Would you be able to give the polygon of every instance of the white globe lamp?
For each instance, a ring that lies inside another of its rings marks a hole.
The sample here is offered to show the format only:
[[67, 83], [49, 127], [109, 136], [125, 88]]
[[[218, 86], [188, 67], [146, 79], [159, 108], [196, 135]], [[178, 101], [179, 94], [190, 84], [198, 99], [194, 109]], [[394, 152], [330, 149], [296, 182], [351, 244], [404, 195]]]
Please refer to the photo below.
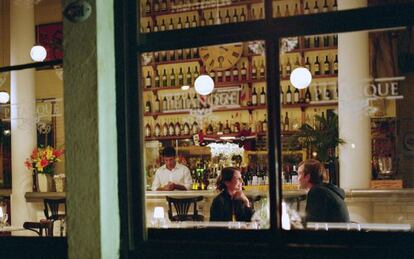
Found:
[[312, 80], [312, 76], [310, 72], [307, 68], [301, 67], [297, 67], [299, 68], [294, 69], [291, 74], [290, 77], [290, 81], [292, 85], [296, 88], [301, 89], [303, 89], [309, 86]]
[[195, 81], [195, 91], [199, 94], [204, 96], [210, 94], [214, 89], [214, 82], [212, 78], [210, 76], [206, 75], [200, 75]]
[[43, 46], [39, 45], [33, 46], [30, 52], [30, 55], [33, 61], [37, 62], [41, 62], [44, 61], [47, 55], [47, 51], [46, 50]]
[[9, 92], [8, 94], [6, 91], [0, 91], [0, 104], [4, 104], [9, 102], [10, 98]]

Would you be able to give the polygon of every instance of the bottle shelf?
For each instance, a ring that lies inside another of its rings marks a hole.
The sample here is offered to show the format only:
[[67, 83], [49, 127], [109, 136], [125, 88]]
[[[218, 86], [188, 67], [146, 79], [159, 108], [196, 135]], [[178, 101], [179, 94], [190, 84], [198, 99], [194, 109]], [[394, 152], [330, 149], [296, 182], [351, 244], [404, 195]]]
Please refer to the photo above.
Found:
[[327, 51], [331, 51], [333, 50], [337, 51], [338, 47], [336, 46], [329, 46], [325, 47], [321, 46], [321, 47], [304, 48], [299, 49], [299, 52], [314, 52]]
[[[335, 79], [337, 78], [337, 74], [323, 74], [321, 75], [312, 75], [312, 80], [317, 79]], [[284, 76], [282, 77], [281, 75], [281, 81], [290, 81], [290, 76]]]
[[309, 103], [305, 103], [287, 104], [282, 104], [282, 108], [285, 109], [294, 108], [298, 108], [305, 109], [311, 107], [317, 107], [330, 106], [334, 106], [338, 105], [338, 101], [336, 100], [327, 100], [323, 101], [317, 101], [319, 102], [313, 101]]
[[[213, 109], [213, 112], [219, 112], [238, 111], [247, 111], [260, 110], [267, 109], [267, 105], [258, 105], [254, 106], [245, 106], [241, 107], [227, 108]], [[144, 116], [157, 116], [170, 115], [189, 114], [191, 110], [187, 109], [185, 110], [174, 111], [160, 112], [155, 112], [147, 113], [149, 112], [144, 113]]]
[[[237, 140], [237, 137], [238, 139], [240, 133], [231, 133], [227, 134], [207, 134], [203, 135], [204, 140], [212, 141]], [[166, 140], [171, 140], [188, 139], [192, 139], [194, 135], [181, 135], [179, 136], [169, 136], [149, 137], [145, 137], [145, 141], [150, 141], [157, 140], [161, 141]], [[266, 132], [260, 132], [256, 133], [252, 133], [252, 136], [264, 136], [268, 133]]]
[[197, 62], [200, 63], [203, 61], [199, 58], [194, 58], [190, 59], [181, 59], [171, 60], [155, 62], [151, 62], [150, 64], [146, 65], [143, 66], [145, 67], [149, 67], [165, 65], [175, 64], [186, 63], [193, 63]]

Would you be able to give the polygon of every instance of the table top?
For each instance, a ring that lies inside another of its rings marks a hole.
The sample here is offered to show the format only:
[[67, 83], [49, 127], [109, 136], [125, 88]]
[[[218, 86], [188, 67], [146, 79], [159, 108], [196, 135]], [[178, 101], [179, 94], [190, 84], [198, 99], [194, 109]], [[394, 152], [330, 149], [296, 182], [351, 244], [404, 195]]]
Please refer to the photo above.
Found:
[[192, 229], [211, 228], [215, 228], [238, 229], [259, 229], [258, 223], [256, 222], [220, 222], [198, 221], [182, 221], [180, 222], [169, 222], [157, 223], [153, 222], [153, 227], [160, 228], [171, 228], [176, 229], [180, 228], [187, 229]]
[[0, 226], [0, 232], [10, 232], [19, 231], [26, 230], [23, 227], [17, 226]]

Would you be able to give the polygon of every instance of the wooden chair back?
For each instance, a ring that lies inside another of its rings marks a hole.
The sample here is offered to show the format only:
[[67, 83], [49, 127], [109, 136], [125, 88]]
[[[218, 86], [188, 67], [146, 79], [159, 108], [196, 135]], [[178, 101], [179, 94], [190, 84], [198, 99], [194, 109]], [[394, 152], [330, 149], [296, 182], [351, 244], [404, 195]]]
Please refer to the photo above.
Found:
[[42, 220], [39, 222], [24, 222], [23, 227], [24, 228], [28, 230], [34, 231], [36, 233], [40, 236], [53, 236], [53, 222], [50, 220]]
[[[168, 213], [169, 219], [172, 221], [202, 221], [204, 220], [204, 216], [198, 214], [197, 202], [203, 200], [203, 196], [190, 197], [186, 198], [175, 198], [168, 196], [166, 196], [168, 203], [169, 208]], [[193, 206], [193, 214], [189, 214], [189, 210], [192, 204]], [[175, 210], [176, 214], [174, 216], [173, 213], [172, 205], [174, 205]]]

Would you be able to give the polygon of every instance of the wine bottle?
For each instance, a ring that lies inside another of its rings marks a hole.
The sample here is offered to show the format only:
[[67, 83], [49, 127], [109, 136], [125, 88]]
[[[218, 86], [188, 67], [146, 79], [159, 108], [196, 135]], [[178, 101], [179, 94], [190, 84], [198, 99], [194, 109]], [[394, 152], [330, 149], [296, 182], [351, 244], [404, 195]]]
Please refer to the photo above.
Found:
[[161, 0], [161, 11], [167, 11], [167, 0]]
[[174, 19], [170, 18], [170, 21], [168, 25], [168, 30], [173, 30], [174, 29], [174, 25], [173, 20]]
[[328, 86], [325, 86], [325, 91], [324, 96], [325, 100], [329, 100], [333, 99], [331, 97], [331, 93]]
[[154, 0], [153, 4], [153, 8], [154, 12], [158, 12], [160, 9], [160, 4], [158, 0]]
[[193, 76], [193, 82], [195, 82], [195, 81], [199, 76], [198, 68], [199, 67], [195, 66]]
[[213, 125], [212, 127], [212, 123], [211, 120], [207, 127], [206, 132], [207, 135], [213, 135], [214, 134]]
[[178, 17], [177, 28], [178, 29], [182, 29], [183, 24], [182, 23], [181, 17]]
[[175, 129], [174, 127], [175, 135], [176, 136], [180, 136], [181, 134], [181, 126], [179, 122], [177, 121], [175, 124]]
[[306, 37], [305, 35], [304, 40], [304, 48], [310, 48], [310, 37]]
[[172, 67], [172, 71], [170, 75], [170, 86], [176, 86], [176, 78], [175, 73], [173, 68]]
[[329, 11], [328, 4], [327, 5], [327, 0], [324, 0], [323, 9], [323, 11], [324, 13]]
[[216, 74], [214, 70], [211, 70], [209, 73], [209, 75], [212, 79], [214, 83], [216, 80]]
[[223, 130], [224, 135], [225, 134], [227, 134], [231, 133], [231, 130], [227, 119], [226, 121], [226, 124]]
[[214, 19], [211, 11], [210, 14], [210, 15], [208, 19], [208, 25], [214, 25]]
[[289, 57], [287, 59], [286, 68], [285, 66], [286, 76], [290, 76], [291, 72], [291, 65]]
[[338, 74], [338, 60], [337, 55], [335, 55], [335, 59], [333, 65], [334, 74]]
[[217, 82], [223, 82], [223, 73], [220, 69], [218, 72], [217, 70]]
[[178, 60], [182, 60], [183, 58], [183, 49], [177, 49], [177, 58]]
[[190, 86], [192, 85], [192, 75], [190, 69], [190, 68], [189, 66], [186, 74], [186, 84]]
[[231, 17], [230, 19], [229, 10], [228, 8], [226, 11], [226, 14], [224, 20], [225, 23], [230, 23]]
[[317, 2], [316, 0], [313, 8], [313, 13], [316, 14], [319, 12], [318, 0]]
[[145, 106], [145, 111], [146, 113], [150, 113], [151, 111], [151, 103], [148, 99], [148, 101], [146, 101]]
[[316, 60], [314, 64], [314, 74], [316, 75], [320, 75], [320, 64], [318, 58], [318, 56], [316, 56]]
[[189, 93], [188, 93], [187, 97], [185, 101], [185, 109], [189, 109], [193, 108], [192, 105], [192, 100]]
[[159, 137], [161, 133], [161, 128], [159, 123], [157, 122], [155, 126], [154, 132], [154, 136], [157, 137]]
[[169, 129], [168, 129], [169, 127], [167, 121], [165, 121], [162, 127], [162, 135], [164, 136], [168, 136]]
[[184, 103], [184, 101], [182, 96], [181, 94], [178, 98], [178, 100], [176, 102], [176, 109], [179, 110], [183, 109]]
[[262, 61], [260, 66], [259, 71], [260, 79], [265, 79], [265, 68], [264, 61]]
[[192, 55], [194, 59], [200, 58], [199, 57], [199, 52], [198, 48], [192, 48]]
[[306, 68], [310, 71], [309, 72], [311, 71], [311, 67], [309, 61], [309, 57], [306, 57], [305, 68]]
[[295, 90], [293, 94], [293, 103], [299, 103], [300, 93], [298, 89], [299, 88], [295, 88]]
[[325, 47], [329, 47], [329, 35], [324, 35], [323, 38], [323, 46]]
[[251, 78], [252, 80], [256, 80], [257, 78], [257, 68], [254, 60], [253, 63], [251, 71]]
[[164, 111], [168, 111], [169, 109], [168, 110], [169, 106], [168, 108], [168, 102], [166, 96], [164, 96], [162, 103], [162, 110]]
[[226, 83], [227, 82], [231, 81], [231, 71], [232, 70], [228, 69], [227, 70], [226, 69], [224, 73], [225, 79]]
[[262, 130], [263, 132], [267, 132], [268, 131], [267, 116], [268, 115], [264, 114], [264, 119], [262, 123]]
[[197, 27], [197, 22], [196, 17], [197, 16], [193, 15], [193, 18], [191, 22], [191, 27], [193, 28]]
[[238, 21], [237, 9], [234, 9], [234, 12], [232, 17], [232, 21], [233, 23], [237, 23]]
[[317, 36], [314, 36], [314, 48], [319, 48], [320, 46], [320, 41], [319, 36], [315, 35]]
[[175, 134], [175, 126], [173, 122], [171, 121], [168, 126], [168, 135], [170, 136], [174, 136]]
[[155, 106], [155, 107], [154, 111], [158, 113], [160, 112], [160, 101], [158, 95], [156, 95]]
[[183, 128], [183, 134], [185, 135], [189, 135], [190, 133], [190, 127], [188, 123], [189, 122], [185, 122]]
[[245, 64], [243, 61], [242, 66], [240, 73], [241, 71], [241, 75], [242, 81], [246, 81], [247, 79], [247, 70], [245, 66]]
[[232, 72], [232, 80], [235, 81], [239, 81], [239, 71], [237, 66], [234, 66]]
[[319, 88], [318, 84], [317, 86], [316, 84], [315, 97], [315, 101], [320, 101], [322, 100], [321, 95]]
[[186, 28], [186, 29], [190, 28], [190, 23], [189, 18], [190, 17], [186, 16], [186, 19], [184, 23], [184, 28]]
[[162, 85], [163, 87], [167, 87], [168, 83], [166, 71], [166, 69], [163, 70], [162, 79]]
[[192, 125], [191, 132], [192, 130], [192, 134], [197, 134], [199, 131], [199, 127], [197, 122], [195, 120]]
[[147, 14], [151, 13], [152, 9], [151, 11], [151, 5], [150, 0], [146, 0], [145, 5], [145, 13]]
[[289, 6], [286, 4], [284, 16], [286, 17], [290, 16]]
[[257, 96], [256, 89], [257, 88], [253, 87], [253, 92], [251, 98], [251, 104], [254, 106], [258, 105], [257, 104]]
[[260, 94], [260, 105], [265, 105], [266, 103], [266, 94], [264, 90], [264, 88], [263, 86]]
[[154, 54], [154, 60], [155, 62], [159, 62], [160, 58], [159, 56], [159, 52], [153, 52]]
[[152, 79], [149, 71], [148, 70], [147, 75], [145, 79], [145, 88], [151, 88], [152, 84]]
[[310, 14], [310, 10], [307, 0], [305, 4], [304, 13], [305, 15]]
[[176, 108], [175, 98], [174, 95], [169, 99], [169, 103], [168, 107], [169, 105], [169, 110], [175, 110]]
[[159, 88], [160, 86], [160, 76], [158, 71], [156, 68], [155, 73], [154, 84], [156, 88]]
[[285, 102], [286, 102], [284, 93], [282, 87], [280, 87], [280, 104], [285, 104]]
[[295, 6], [293, 15], [295, 16], [299, 15], [299, 10], [298, 5], [299, 4], [295, 3]]
[[300, 67], [299, 56], [297, 56], [296, 60], [293, 66], [293, 69], [292, 70], [296, 69], [296, 68]]
[[337, 11], [338, 6], [337, 5], [337, 0], [334, 0], [333, 6], [332, 7], [332, 11]]
[[169, 59], [170, 61], [174, 61], [175, 59], [175, 50], [169, 50], [168, 53]]
[[337, 46], [338, 44], [338, 36], [339, 35], [335, 34], [332, 36], [333, 40], [333, 46]]
[[145, 131], [145, 137], [151, 137], [151, 133], [152, 135], [151, 131], [151, 127], [148, 122], [147, 124], [146, 122]]
[[206, 20], [203, 12], [201, 12], [200, 22], [200, 26], [203, 27], [206, 25]]
[[292, 104], [292, 93], [290, 87], [290, 85], [288, 85], [288, 89], [286, 93], [286, 104]]
[[194, 108], [198, 109], [199, 107], [200, 109], [200, 103], [196, 93], [195, 92], [193, 99], [193, 104], [192, 104]]
[[165, 31], [166, 29], [166, 27], [164, 19], [162, 19], [162, 22], [160, 27], [160, 31]]
[[306, 89], [305, 96], [305, 103], [310, 103], [311, 99], [311, 94], [308, 86]]
[[160, 55], [161, 61], [167, 61], [167, 52], [164, 50], [160, 52]]
[[284, 126], [284, 131], [289, 131], [290, 127], [289, 122], [288, 112], [287, 111], [285, 115]]
[[149, 20], [146, 27], [146, 32], [149, 33], [151, 32], [151, 25]]
[[242, 8], [241, 11], [240, 18], [240, 22], [245, 22], [246, 20], [246, 16], [244, 12], [244, 8]]
[[278, 6], [277, 4], [275, 17], [277, 18], [282, 16], [281, 13], [279, 4]]
[[180, 69], [178, 76], [178, 82], [179, 86], [182, 86], [184, 83], [184, 77], [181, 66]]
[[188, 48], [184, 49], [184, 58], [187, 59], [191, 59], [191, 48]]
[[325, 57], [324, 68], [324, 73], [325, 75], [329, 75], [331, 72], [330, 62], [328, 60], [328, 56]]
[[221, 12], [219, 11], [218, 10], [218, 15], [215, 21], [215, 24], [220, 25], [222, 22]]

